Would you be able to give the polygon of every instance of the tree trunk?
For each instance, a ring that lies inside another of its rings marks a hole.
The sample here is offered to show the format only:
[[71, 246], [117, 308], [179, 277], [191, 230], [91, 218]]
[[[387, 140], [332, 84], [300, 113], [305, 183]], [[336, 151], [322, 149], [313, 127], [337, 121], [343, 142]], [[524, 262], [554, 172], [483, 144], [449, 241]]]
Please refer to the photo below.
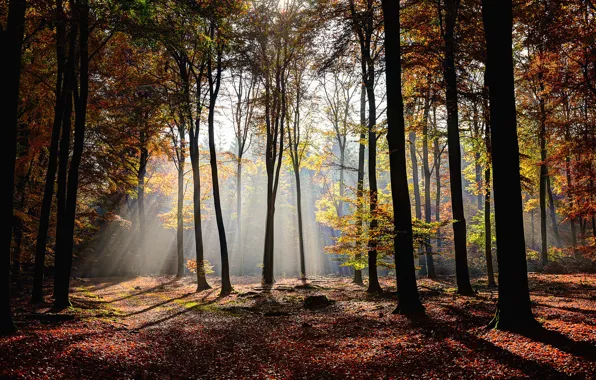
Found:
[[[369, 179], [370, 201], [370, 211], [371, 215], [370, 230], [373, 231], [377, 229], [378, 225], [378, 221], [375, 216], [376, 209], [377, 205], [378, 191], [376, 173], [376, 106], [374, 88], [374, 64], [369, 56], [368, 61], [368, 68], [367, 93], [369, 110], [368, 131], [368, 161]], [[372, 293], [383, 292], [378, 280], [376, 242], [374, 238], [369, 238], [368, 252], [369, 282], [367, 292]]]
[[399, 303], [394, 313], [411, 314], [425, 312], [418, 295], [415, 272], [411, 209], [407, 179], [405, 135], [405, 128], [401, 80], [401, 61], [399, 1], [383, 0], [382, 3], [386, 36], [385, 41], [387, 93], [387, 114], [388, 128], [387, 137], [390, 155], [390, 173], [394, 213], [393, 217], [395, 230], [394, 247], [396, 274]]
[[495, 287], [496, 285], [494, 275], [493, 263], [492, 258], [492, 240], [491, 217], [490, 219], [491, 211], [490, 196], [491, 192], [490, 185], [490, 167], [485, 168], [485, 184], [484, 211], [485, 237], [485, 253], [487, 269], [488, 283], [488, 287]]
[[302, 214], [302, 209], [301, 190], [299, 168], [294, 166], [295, 179], [296, 183], [297, 210], [298, 226], [299, 254], [300, 258], [300, 279], [304, 281], [306, 278], [305, 255], [304, 248], [303, 225]]
[[[360, 109], [360, 132], [359, 139], [358, 162], [357, 185], [357, 199], [359, 200], [363, 197], [364, 177], [364, 163], [365, 147], [364, 142], [366, 138], [365, 130], [366, 118], [366, 87], [364, 83], [361, 86]], [[359, 269], [354, 271], [354, 284], [363, 285], [362, 270]], [[358, 226], [358, 235], [360, 235], [363, 228], [363, 221], [362, 217], [359, 217]], [[361, 253], [357, 253], [355, 258], [358, 262], [361, 258]], [[364, 210], [363, 211], [359, 205], [359, 211], [361, 215], [363, 214]], [[357, 252], [360, 252], [359, 248]]]
[[546, 181], [547, 183], [547, 189], [549, 204], [549, 208], [551, 221], [553, 225], [553, 231], [555, 238], [555, 243], [557, 247], [561, 247], [561, 242], [559, 232], [557, 219], [556, 214], [556, 210], [554, 202], [554, 198], [550, 180], [551, 178], [549, 174]]
[[458, 294], [467, 295], [474, 295], [470, 282], [468, 269], [466, 239], [466, 224], [463, 203], [463, 193], [461, 174], [461, 150], [459, 132], [458, 107], [457, 80], [455, 64], [455, 43], [454, 32], [458, 10], [458, 0], [445, 0], [446, 16], [446, 27], [444, 35], [445, 45], [444, 73], [446, 86], [447, 120], [448, 136], [450, 181], [453, 217], [455, 221], [453, 225], [455, 250], [456, 272]]
[[487, 42], [487, 63], [489, 87], [494, 197], [496, 219], [497, 253], [499, 272], [499, 297], [496, 314], [491, 324], [496, 328], [521, 331], [527, 328], [536, 326], [536, 322], [532, 314], [528, 284], [525, 240], [524, 242], [523, 211], [519, 166], [519, 149], [517, 136], [512, 45], [512, 33], [513, 21], [511, 0], [482, 0], [483, 19]]
[[[233, 290], [231, 285], [230, 278], [228, 249], [222, 213], [219, 185], [214, 130], [214, 118], [215, 108], [221, 80], [222, 64], [222, 52], [218, 46], [215, 78], [213, 78], [212, 69], [211, 54], [209, 57], [209, 62], [207, 67], [210, 91], [208, 123], [209, 142], [211, 171], [212, 175], [212, 184], [214, 200], [214, 206], [220, 246], [222, 270], [221, 274], [222, 278], [222, 288], [220, 294], [225, 295], [229, 294]], [[213, 25], [211, 34], [213, 39]]]
[[57, 189], [56, 195], [57, 211], [55, 257], [54, 291], [55, 307], [58, 309], [62, 309], [70, 305], [68, 298], [68, 289], [64, 295], [64, 278], [67, 265], [67, 253], [65, 248], [67, 237], [67, 229], [68, 219], [66, 215], [67, 181], [69, 155], [70, 153], [71, 122], [73, 106], [73, 89], [75, 86], [75, 55], [77, 31], [77, 27], [71, 24], [69, 35], [69, 51], [68, 55], [65, 90], [66, 92], [66, 98], [59, 148], [59, 155]]
[[[435, 174], [436, 189], [435, 210], [435, 221], [440, 223], [440, 215], [441, 193], [441, 183], [440, 179], [441, 161], [441, 153], [439, 147], [438, 136], [434, 141], [434, 152]], [[437, 230], [436, 245], [437, 243], [437, 251], [440, 251], [442, 243], [441, 242], [441, 233], [440, 226]], [[435, 127], [436, 125], [436, 119], [435, 121]]]
[[0, 112], [5, 140], [3, 148], [4, 156], [2, 173], [6, 176], [3, 194], [4, 200], [2, 204], [2, 219], [7, 223], [2, 230], [2, 254], [3, 260], [1, 281], [2, 285], [0, 300], [0, 334], [7, 334], [16, 331], [13, 322], [10, 301], [10, 254], [12, 234], [14, 179], [16, 156], [16, 138], [18, 115], [19, 92], [21, 68], [21, 52], [24, 30], [24, 18], [26, 7], [26, 0], [10, 0], [8, 6], [8, 16], [5, 30], [0, 31], [0, 46], [4, 55], [0, 65], [0, 71], [3, 76], [3, 85], [1, 89], [2, 97], [0, 104]]
[[144, 197], [145, 199], [145, 180], [148, 157], [148, 153], [146, 137], [144, 132], [141, 132], [140, 137], [140, 147], [139, 168], [137, 178], [137, 204], [139, 228], [138, 234], [137, 259], [139, 272], [142, 273], [145, 271], [146, 263], [146, 254], [145, 250], [146, 246], [146, 227], [145, 204]]
[[75, 11], [80, 30], [79, 39], [79, 52], [80, 66], [78, 71], [79, 79], [78, 88], [75, 79], [74, 94], [75, 115], [73, 152], [68, 173], [68, 178], [65, 209], [63, 245], [57, 247], [56, 255], [58, 256], [58, 249], [63, 249], [61, 255], [64, 259], [63, 267], [57, 267], [56, 276], [59, 285], [58, 292], [54, 294], [55, 298], [54, 308], [60, 310], [70, 305], [69, 296], [69, 289], [74, 247], [74, 235], [79, 177], [79, 169], [83, 153], [86, 124], [89, 78], [89, 58], [88, 49], [89, 27], [89, 6], [87, 0], [75, 1]]
[[[430, 105], [430, 93], [425, 100], [425, 104], [423, 126], [423, 163], [424, 183], [425, 223], [431, 223], [431, 171], [429, 167], [428, 129], [428, 120]], [[425, 250], [426, 254], [427, 274], [429, 279], [435, 279], [436, 275], [434, 265], [434, 259], [432, 255], [432, 247], [430, 237], [427, 237]]]
[[238, 163], [237, 161], [236, 200], [237, 215], [236, 222], [236, 245], [240, 258], [239, 256], [240, 264], [239, 273], [242, 277], [244, 274], [244, 250], [242, 246], [242, 155], [241, 148], [239, 148]]
[[54, 118], [51, 136], [48, 164], [45, 180], [44, 191], [41, 206], [35, 253], [34, 276], [31, 301], [33, 303], [38, 303], [43, 301], [43, 284], [45, 264], [47, 239], [56, 174], [57, 170], [58, 152], [58, 146], [60, 138], [60, 133], [67, 95], [65, 79], [65, 58], [66, 30], [65, 17], [61, 0], [56, 0], [56, 37], [57, 71], [55, 91], [56, 93], [56, 101], [54, 111]]
[[[183, 205], [184, 199], [184, 172], [185, 168], [184, 157], [184, 152], [182, 151], [181, 156], [183, 159], [179, 160], [178, 165], [178, 181], [177, 204], [177, 271], [176, 277], [180, 278], [184, 276], [184, 242], [183, 244], [184, 234]], [[181, 144], [181, 149], [183, 151], [184, 128], [181, 128], [180, 134]]]
[[544, 100], [542, 95], [540, 95], [540, 125], [539, 136], [541, 160], [540, 171], [540, 186], [539, 193], [540, 215], [541, 239], [541, 261], [544, 266], [548, 261], [547, 223], [546, 218], [546, 197], [547, 177], [548, 175], [546, 161], [547, 156], [546, 145], [546, 116]]
[[[416, 219], [421, 220], [422, 218], [420, 189], [418, 171], [418, 162], [416, 152], [416, 133], [412, 131], [409, 134], [409, 143], [411, 164], [412, 164], [414, 196], [415, 204], [415, 211]], [[426, 261], [426, 257], [423, 253], [421, 246], [418, 251], [418, 255], [420, 268], [419, 273], [420, 276], [425, 276], [428, 274], [427, 270]]]

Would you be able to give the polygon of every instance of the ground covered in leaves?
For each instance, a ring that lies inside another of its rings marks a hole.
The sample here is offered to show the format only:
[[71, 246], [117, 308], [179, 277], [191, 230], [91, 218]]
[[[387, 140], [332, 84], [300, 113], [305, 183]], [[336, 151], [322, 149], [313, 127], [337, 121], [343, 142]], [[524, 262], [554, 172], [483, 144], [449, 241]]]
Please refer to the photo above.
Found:
[[[236, 293], [220, 299], [218, 287], [197, 293], [192, 278], [177, 280], [170, 277], [79, 279], [73, 281], [72, 308], [55, 315], [48, 311], [49, 305], [29, 306], [25, 297], [15, 300], [15, 317], [19, 332], [13, 336], [0, 338], [0, 378], [136, 378], [149, 379], [186, 378], [225, 379], [250, 378], [273, 379], [454, 378], [493, 379], [516, 378], [549, 379], [568, 377], [592, 379], [596, 376], [596, 275], [530, 275], [534, 314], [546, 330], [528, 336], [485, 329], [495, 309], [496, 290], [487, 288], [486, 281], [479, 279], [474, 282], [479, 295], [472, 297], [456, 296], [453, 279], [421, 280], [419, 284], [427, 316], [409, 319], [392, 313], [396, 303], [392, 278], [383, 279], [387, 292], [382, 295], [369, 295], [345, 278], [312, 278], [308, 288], [295, 279], [280, 279], [271, 290], [262, 288], [258, 278], [233, 278]], [[331, 301], [329, 306], [313, 309], [304, 308], [305, 297], [324, 294]]]

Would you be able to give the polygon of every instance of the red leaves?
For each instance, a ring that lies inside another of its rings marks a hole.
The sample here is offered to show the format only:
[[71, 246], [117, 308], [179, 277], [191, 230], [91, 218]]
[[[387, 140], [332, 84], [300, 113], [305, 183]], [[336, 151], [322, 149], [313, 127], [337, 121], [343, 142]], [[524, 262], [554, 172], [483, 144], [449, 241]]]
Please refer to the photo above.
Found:
[[[437, 378], [556, 378], [570, 375], [583, 376], [595, 373], [595, 365], [580, 352], [569, 350], [574, 344], [596, 344], [593, 319], [596, 308], [596, 277], [592, 275], [564, 276], [532, 275], [531, 283], [535, 314], [547, 329], [562, 334], [571, 346], [549, 343], [515, 334], [484, 329], [495, 309], [489, 292], [479, 284], [479, 297], [463, 297], [450, 294], [451, 280], [421, 280], [421, 294], [427, 310], [427, 317], [411, 320], [390, 313], [396, 301], [390, 297], [369, 296], [347, 279], [317, 279], [318, 289], [296, 289], [297, 281], [285, 279], [279, 281], [270, 294], [259, 289], [257, 278], [234, 279], [238, 293], [223, 299], [217, 299], [218, 290], [196, 293], [191, 279], [144, 278], [108, 283], [91, 282], [74, 289], [73, 304], [78, 320], [54, 324], [26, 320], [17, 335], [0, 339], [0, 377], [35, 378], [272, 378], [387, 378], [396, 377]], [[331, 307], [314, 311], [305, 310], [302, 306], [304, 296], [317, 293], [338, 301]], [[272, 309], [287, 311], [289, 315], [265, 317], [265, 312]], [[252, 291], [250, 298], [242, 295]]]

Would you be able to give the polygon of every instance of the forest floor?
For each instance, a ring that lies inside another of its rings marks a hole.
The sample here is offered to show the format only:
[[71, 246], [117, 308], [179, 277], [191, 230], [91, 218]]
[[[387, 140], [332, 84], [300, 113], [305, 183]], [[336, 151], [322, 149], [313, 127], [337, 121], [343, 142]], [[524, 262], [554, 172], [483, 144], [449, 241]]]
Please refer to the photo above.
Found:
[[[426, 316], [411, 319], [391, 313], [396, 305], [395, 294], [369, 295], [346, 278], [328, 277], [310, 279], [311, 289], [302, 289], [297, 279], [280, 279], [271, 290], [261, 288], [258, 278], [232, 278], [236, 292], [220, 299], [218, 287], [198, 293], [192, 277], [176, 280], [171, 277], [77, 279], [72, 282], [72, 307], [56, 316], [48, 312], [50, 304], [31, 307], [24, 296], [14, 302], [15, 319], [19, 330], [14, 336], [0, 338], [0, 378], [104, 378], [132, 378], [153, 379], [186, 378], [224, 379], [251, 378], [271, 379], [458, 378], [488, 379], [527, 378], [543, 380], [568, 377], [594, 379], [596, 375], [596, 275], [546, 275], [530, 274], [534, 314], [546, 329], [541, 333], [528, 336], [486, 329], [495, 309], [496, 290], [487, 288], [485, 279], [473, 280], [479, 295], [472, 297], [455, 295], [454, 279], [419, 280]], [[309, 295], [325, 295], [335, 303], [318, 310], [305, 310], [303, 299]], [[394, 279], [382, 279], [385, 289], [395, 292]], [[211, 285], [217, 284], [217, 278], [210, 278]]]

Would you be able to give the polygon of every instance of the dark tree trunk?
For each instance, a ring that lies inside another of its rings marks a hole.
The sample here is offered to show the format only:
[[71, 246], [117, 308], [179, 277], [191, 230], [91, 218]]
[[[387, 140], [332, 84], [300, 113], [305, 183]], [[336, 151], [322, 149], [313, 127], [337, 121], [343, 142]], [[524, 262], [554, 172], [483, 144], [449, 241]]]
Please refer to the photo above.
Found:
[[[221, 295], [226, 295], [232, 292], [232, 286], [230, 280], [230, 275], [228, 249], [222, 213], [219, 185], [214, 130], [214, 120], [215, 108], [221, 82], [222, 64], [222, 54], [221, 47], [217, 46], [217, 53], [216, 68], [215, 78], [213, 77], [212, 68], [211, 54], [209, 55], [207, 68], [208, 72], [209, 88], [210, 94], [209, 103], [208, 126], [210, 155], [210, 159], [212, 178], [212, 184], [214, 200], [214, 206], [220, 246], [221, 256], [222, 272], [221, 270], [222, 282]], [[212, 23], [211, 32], [211, 37], [214, 38], [214, 27]]]
[[494, 198], [496, 219], [497, 253], [499, 272], [499, 297], [497, 311], [492, 323], [495, 328], [522, 331], [526, 328], [535, 326], [536, 322], [532, 314], [528, 284], [525, 240], [524, 242], [523, 211], [519, 166], [519, 149], [517, 136], [512, 41], [512, 33], [513, 21], [511, 0], [483, 0], [482, 5], [483, 19], [487, 42], [487, 63], [489, 88]]
[[475, 294], [470, 284], [467, 258], [466, 235], [466, 224], [463, 203], [463, 192], [461, 174], [461, 150], [459, 132], [458, 107], [457, 80], [455, 64], [455, 51], [456, 47], [454, 33], [458, 10], [458, 0], [445, 0], [446, 18], [446, 26], [444, 35], [445, 45], [444, 73], [446, 85], [447, 121], [448, 136], [450, 181], [453, 217], [455, 221], [453, 224], [457, 283], [458, 289], [458, 294], [467, 295]]
[[[439, 143], [437, 137], [434, 141], [434, 153], [435, 175], [436, 188], [435, 209], [435, 221], [440, 223], [440, 215], [441, 193], [441, 178], [440, 174], [441, 166], [441, 153], [439, 149]], [[437, 247], [437, 251], [440, 251], [442, 243], [441, 240], [441, 232], [440, 227], [437, 230], [436, 243]], [[436, 125], [436, 119], [435, 121], [435, 127]]]
[[[412, 166], [414, 195], [415, 205], [414, 204], [416, 219], [421, 220], [422, 218], [422, 214], [420, 188], [418, 172], [418, 162], [416, 152], [416, 132], [409, 132], [410, 157]], [[429, 273], [427, 271], [426, 260], [426, 256], [422, 252], [422, 246], [418, 251], [420, 268], [419, 273], [420, 276], [425, 276]]]
[[3, 148], [4, 155], [2, 172], [5, 177], [1, 218], [7, 223], [3, 226], [2, 240], [2, 270], [0, 295], [0, 334], [7, 334], [16, 331], [13, 322], [10, 301], [10, 254], [12, 234], [14, 179], [16, 156], [16, 139], [18, 115], [19, 94], [21, 67], [21, 52], [24, 30], [24, 17], [27, 4], [25, 0], [10, 0], [8, 6], [8, 14], [6, 28], [0, 31], [0, 47], [3, 53], [3, 57], [0, 64], [0, 72], [3, 76], [2, 80], [3, 84], [0, 91], [2, 98], [0, 105], [0, 113], [2, 120], [4, 141]]
[[553, 230], [555, 241], [557, 247], [561, 247], [561, 242], [559, 232], [557, 219], [556, 214], [556, 210], [554, 202], [554, 198], [552, 189], [551, 184], [551, 179], [550, 174], [547, 178], [547, 190], [549, 202], [549, 208], [551, 221], [553, 225]]
[[275, 204], [279, 181], [280, 172], [283, 155], [284, 126], [286, 113], [285, 106], [285, 102], [281, 101], [280, 96], [282, 83], [285, 81], [285, 68], [280, 65], [279, 51], [275, 69], [275, 88], [273, 88], [268, 75], [265, 79], [265, 120], [267, 132], [266, 151], [267, 193], [267, 207], [262, 276], [262, 281], [264, 285], [271, 286], [274, 282], [274, 228]]
[[[361, 199], [363, 197], [364, 179], [364, 163], [365, 147], [364, 142], [366, 138], [365, 130], [366, 118], [366, 87], [363, 82], [361, 86], [360, 109], [360, 132], [359, 139], [358, 162], [357, 185], [357, 199]], [[354, 284], [363, 285], [362, 270], [357, 269], [354, 273]], [[361, 216], [358, 223], [358, 234], [359, 236], [363, 228], [363, 221]], [[361, 258], [361, 254], [357, 253], [355, 258], [358, 262]], [[364, 210], [360, 209], [359, 211], [362, 216]]]
[[75, 83], [73, 94], [74, 98], [75, 112], [73, 152], [68, 173], [68, 178], [65, 209], [63, 245], [57, 248], [57, 257], [59, 249], [63, 249], [61, 255], [64, 259], [64, 266], [56, 268], [56, 277], [59, 285], [58, 292], [54, 294], [55, 298], [54, 305], [55, 309], [61, 309], [70, 305], [69, 296], [69, 289], [74, 247], [74, 235], [79, 175], [79, 169], [83, 153], [86, 124], [89, 78], [89, 58], [88, 49], [89, 27], [89, 6], [87, 0], [81, 0], [75, 3], [75, 14], [76, 20], [79, 24], [79, 48], [78, 52], [80, 63], [78, 72], [79, 78], [78, 87]]
[[300, 177], [300, 168], [295, 166], [294, 169], [296, 185], [297, 209], [298, 231], [299, 248], [300, 264], [300, 279], [304, 281], [306, 278], [305, 253], [304, 248], [303, 227], [302, 212], [301, 190]]
[[[180, 278], [184, 276], [184, 226], [183, 213], [184, 191], [184, 174], [185, 166], [184, 161], [181, 160], [178, 164], [178, 173], [177, 184], [178, 186], [177, 197], [177, 268], [176, 277]], [[181, 132], [184, 133], [183, 129]], [[182, 155], [184, 158], [184, 153]]]
[[485, 184], [484, 211], [485, 237], [485, 253], [487, 269], [488, 282], [488, 286], [492, 287], [496, 286], [494, 275], [493, 263], [492, 258], [492, 240], [491, 217], [490, 219], [491, 211], [490, 196], [491, 192], [490, 187], [490, 169], [488, 166], [485, 170]]
[[[372, 61], [369, 56], [368, 71], [367, 94], [369, 110], [368, 131], [368, 161], [369, 179], [370, 201], [370, 211], [371, 215], [370, 230], [373, 231], [378, 227], [378, 221], [375, 216], [377, 205], [378, 191], [376, 173], [376, 141], [377, 139], [375, 130], [376, 126], [376, 108], [374, 88], [374, 69]], [[374, 238], [369, 239], [368, 253], [369, 281], [367, 292], [372, 293], [383, 292], [378, 280], [376, 242]]]
[[[430, 105], [430, 93], [425, 100], [425, 105], [423, 125], [423, 161], [425, 210], [424, 214], [426, 223], [431, 223], [431, 177], [432, 173], [429, 167], [428, 127], [428, 120]], [[428, 278], [432, 279], [436, 278], [434, 263], [434, 259], [432, 255], [432, 247], [430, 237], [426, 238], [426, 256], [427, 272]]]
[[540, 186], [539, 193], [540, 215], [541, 239], [541, 261], [544, 266], [548, 261], [547, 223], [546, 216], [546, 198], [547, 178], [548, 174], [546, 161], [547, 157], [546, 144], [546, 114], [543, 96], [541, 94], [540, 99], [540, 124], [539, 137], [541, 158], [540, 173]]
[[198, 140], [200, 129], [201, 117], [203, 109], [203, 102], [202, 85], [205, 69], [205, 65], [201, 65], [200, 69], [195, 76], [196, 84], [196, 118], [189, 130], [189, 138], [191, 165], [193, 176], [193, 213], [196, 257], [197, 293], [211, 288], [207, 281], [206, 277], [204, 261], [204, 252], [201, 213], [201, 189], [200, 166], [200, 152]]
[[191, 163], [193, 175], [193, 198], [194, 226], [197, 272], [197, 291], [199, 292], [211, 288], [206, 279], [204, 263], [204, 252], [202, 231], [201, 210], [201, 183], [200, 178], [199, 153], [198, 139], [200, 124], [200, 116], [197, 116], [196, 123], [196, 131], [191, 127], [190, 142], [190, 147]]
[[491, 214], [491, 202], [490, 204], [492, 186], [491, 179], [491, 164], [490, 159], [491, 155], [490, 118], [489, 93], [487, 71], [485, 68], [484, 77], [484, 83], [482, 92], [484, 125], [485, 127], [484, 136], [487, 158], [485, 172], [484, 207], [485, 239], [485, 255], [487, 266], [488, 287], [496, 287], [494, 273], [492, 255], [492, 239]]
[[244, 274], [244, 250], [242, 246], [242, 155], [241, 148], [239, 148], [238, 160], [237, 164], [236, 183], [236, 206], [237, 210], [236, 227], [236, 246], [238, 250], [240, 255], [239, 260], [239, 273], [242, 277]]
[[44, 191], [41, 206], [35, 253], [34, 275], [31, 302], [36, 303], [43, 301], [43, 284], [47, 241], [52, 202], [57, 169], [58, 153], [61, 126], [64, 114], [65, 104], [67, 100], [68, 92], [64, 90], [67, 85], [65, 82], [66, 38], [66, 23], [62, 0], [56, 0], [56, 39], [57, 71], [55, 91], [56, 93], [56, 101], [54, 111], [54, 118], [51, 137], [47, 170], [45, 180]]
[[399, 303], [394, 313], [408, 314], [419, 313], [424, 311], [418, 295], [415, 273], [411, 210], [407, 180], [405, 135], [405, 129], [401, 80], [401, 62], [399, 1], [383, 0], [382, 3], [386, 36], [385, 41], [387, 92], [387, 110], [388, 130], [387, 137], [390, 155], [390, 171], [395, 230], [394, 250]]
[[60, 293], [64, 286], [65, 269], [68, 265], [67, 260], [68, 255], [65, 248], [67, 237], [67, 229], [68, 219], [66, 215], [67, 181], [68, 167], [71, 139], [71, 122], [73, 107], [73, 94], [75, 85], [75, 58], [76, 42], [78, 31], [77, 25], [71, 23], [69, 34], [69, 48], [65, 86], [66, 98], [59, 145], [59, 156], [57, 186], [56, 198], [57, 208], [55, 259], [54, 292], [55, 306], [58, 310], [69, 306], [68, 295], [68, 291]]
[[146, 169], [149, 155], [147, 147], [147, 138], [145, 132], [141, 131], [140, 134], [140, 144], [139, 167], [137, 175], [137, 204], [139, 228], [138, 234], [137, 255], [138, 271], [143, 274], [146, 264], [145, 260], [146, 256], [145, 250], [146, 246], [146, 227], [145, 204], [144, 197], [145, 199], [145, 183]]

